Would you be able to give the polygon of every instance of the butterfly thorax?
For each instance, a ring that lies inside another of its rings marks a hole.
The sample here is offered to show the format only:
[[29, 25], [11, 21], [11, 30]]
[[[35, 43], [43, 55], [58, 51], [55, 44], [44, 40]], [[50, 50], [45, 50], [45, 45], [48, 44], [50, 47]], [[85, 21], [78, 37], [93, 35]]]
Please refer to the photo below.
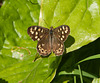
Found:
[[53, 32], [53, 27], [50, 27], [50, 34], [54, 33]]
[[52, 40], [53, 32], [53, 27], [50, 27], [50, 34]]
[[53, 33], [53, 27], [51, 25], [50, 30], [50, 35], [51, 39], [50, 37], [51, 43], [51, 51], [53, 49], [52, 45], [53, 47], [52, 43]]

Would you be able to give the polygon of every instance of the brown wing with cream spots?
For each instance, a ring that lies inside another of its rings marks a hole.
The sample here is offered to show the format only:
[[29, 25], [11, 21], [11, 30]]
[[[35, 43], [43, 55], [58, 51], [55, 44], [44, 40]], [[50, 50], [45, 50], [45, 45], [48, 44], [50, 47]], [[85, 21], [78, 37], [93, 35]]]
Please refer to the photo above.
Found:
[[60, 26], [54, 29], [53, 32], [54, 30], [54, 35], [62, 42], [64, 42], [67, 38], [70, 32], [70, 30], [69, 26], [65, 25], [61, 25], [63, 26]]
[[41, 27], [42, 26], [32, 26], [28, 28], [27, 32], [31, 38], [35, 41], [36, 40], [40, 41], [45, 35], [45, 34], [49, 32], [49, 29]]
[[49, 55], [51, 52], [51, 37], [48, 31], [43, 38], [43, 39], [40, 40], [37, 45], [37, 51], [38, 51], [40, 55], [45, 56]]
[[52, 41], [52, 45], [53, 51], [54, 52], [56, 56], [62, 55], [64, 51], [64, 46], [63, 42], [61, 42], [57, 37], [56, 38], [54, 34]]

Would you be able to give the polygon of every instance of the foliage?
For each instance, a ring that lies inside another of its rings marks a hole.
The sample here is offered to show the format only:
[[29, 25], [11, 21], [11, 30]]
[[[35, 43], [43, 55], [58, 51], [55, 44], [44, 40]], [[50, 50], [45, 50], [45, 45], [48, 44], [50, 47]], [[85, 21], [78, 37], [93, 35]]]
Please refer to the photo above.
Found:
[[[94, 82], [100, 80], [100, 65], [99, 67], [100, 61], [100, 50], [99, 52], [100, 46], [100, 27], [99, 29], [100, 23], [100, 1], [98, 0], [22, 0], [24, 1], [18, 0], [8, 0], [4, 1], [2, 6], [0, 9], [0, 83], [3, 82], [16, 83], [20, 82], [25, 83], [34, 83], [32, 82], [48, 83], [52, 81], [52, 83], [68, 83], [66, 82], [75, 83], [84, 83], [82, 82], [89, 83]], [[46, 57], [40, 57], [35, 60], [37, 61], [34, 61], [36, 57], [38, 54], [36, 49], [37, 41], [33, 42], [27, 33], [27, 28], [31, 26], [34, 25], [38, 25], [49, 28], [52, 26], [55, 28], [58, 26], [63, 25], [67, 25], [71, 28], [71, 32], [68, 38], [65, 42], [65, 53], [61, 56], [55, 56], [52, 52], [50, 56]]]

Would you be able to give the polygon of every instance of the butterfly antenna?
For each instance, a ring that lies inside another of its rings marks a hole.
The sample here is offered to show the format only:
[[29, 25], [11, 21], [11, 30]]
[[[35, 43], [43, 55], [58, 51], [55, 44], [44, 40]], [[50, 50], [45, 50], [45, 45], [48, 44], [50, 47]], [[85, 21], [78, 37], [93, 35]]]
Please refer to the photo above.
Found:
[[48, 26], [47, 22], [43, 19], [46, 25]]
[[61, 20], [59, 20], [54, 24], [55, 27], [55, 24], [56, 24]]

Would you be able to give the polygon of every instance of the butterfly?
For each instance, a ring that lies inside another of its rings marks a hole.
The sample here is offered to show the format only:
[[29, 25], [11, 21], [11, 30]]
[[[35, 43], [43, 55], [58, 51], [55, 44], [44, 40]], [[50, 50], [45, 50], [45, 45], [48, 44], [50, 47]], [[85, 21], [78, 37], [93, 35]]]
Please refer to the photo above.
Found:
[[45, 56], [49, 55], [53, 50], [53, 54], [54, 52], [56, 56], [62, 55], [64, 51], [64, 42], [67, 38], [70, 32], [70, 29], [68, 25], [62, 25], [54, 29], [52, 28], [54, 27], [50, 27], [50, 29], [39, 26], [32, 26], [28, 28], [27, 32], [29, 36], [30, 36], [33, 41], [37, 40], [38, 42], [37, 46], [37, 50], [39, 54], [40, 55]]

